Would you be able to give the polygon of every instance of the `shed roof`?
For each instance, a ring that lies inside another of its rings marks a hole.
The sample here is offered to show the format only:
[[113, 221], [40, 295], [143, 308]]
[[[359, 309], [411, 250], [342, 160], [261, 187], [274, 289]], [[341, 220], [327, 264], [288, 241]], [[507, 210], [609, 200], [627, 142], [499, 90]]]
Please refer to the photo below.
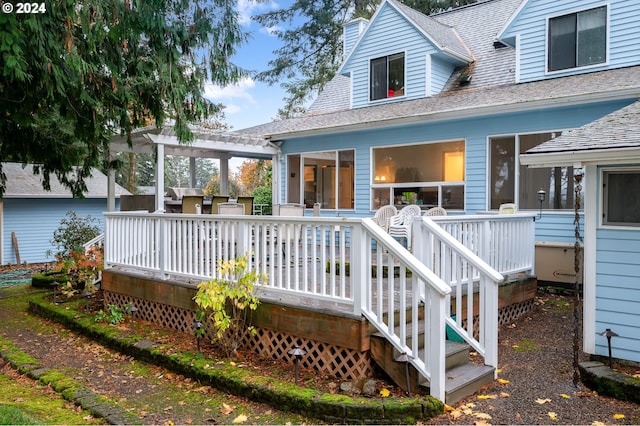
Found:
[[[62, 185], [58, 180], [55, 175], [51, 175], [50, 183], [51, 191], [44, 191], [42, 184], [42, 175], [35, 175], [33, 172], [33, 165], [24, 165], [17, 163], [8, 163], [2, 163], [2, 169], [7, 178], [6, 189], [3, 198], [73, 198], [70, 190]], [[88, 190], [84, 198], [107, 198], [107, 193], [108, 187], [107, 180], [107, 176], [98, 169], [92, 169], [91, 177], [85, 180]], [[131, 193], [119, 185], [115, 185], [115, 196], [128, 195]]]
[[640, 101], [615, 111], [581, 127], [568, 131], [557, 137], [539, 145], [529, 150], [520, 157], [522, 164], [533, 166], [602, 164], [610, 164], [616, 162], [628, 163], [629, 162], [640, 161]]

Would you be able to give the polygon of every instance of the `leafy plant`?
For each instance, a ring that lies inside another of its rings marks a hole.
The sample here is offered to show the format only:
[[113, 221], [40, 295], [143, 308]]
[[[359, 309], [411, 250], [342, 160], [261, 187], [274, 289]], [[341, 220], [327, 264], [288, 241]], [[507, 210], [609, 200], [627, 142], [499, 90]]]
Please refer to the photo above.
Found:
[[60, 225], [54, 232], [51, 243], [58, 248], [57, 256], [61, 256], [69, 252], [83, 250], [83, 244], [98, 236], [101, 232], [101, 228], [97, 225], [98, 220], [90, 216], [80, 217], [73, 211], [66, 212], [66, 217], [61, 220]]
[[247, 271], [248, 254], [229, 261], [218, 263], [218, 278], [202, 282], [198, 286], [198, 290], [194, 298], [196, 303], [213, 325], [215, 335], [212, 343], [217, 344], [225, 353], [229, 357], [235, 357], [244, 332], [248, 331], [255, 334], [255, 328], [248, 326], [248, 317], [253, 310], [257, 309], [260, 300], [254, 293], [255, 285], [262, 279], [267, 279], [263, 274], [258, 274], [255, 270]]
[[103, 258], [103, 248], [94, 246], [85, 252], [83, 249], [70, 251], [65, 257], [59, 255], [57, 268], [61, 274], [69, 276], [69, 280], [61, 285], [61, 289], [62, 293], [70, 297], [82, 291], [93, 293], [97, 290], [96, 282], [99, 278], [104, 265]]
[[106, 321], [113, 325], [118, 324], [124, 321], [127, 312], [131, 304], [127, 304], [123, 307], [113, 304], [109, 304], [107, 307], [107, 311], [101, 310], [98, 312], [94, 318], [96, 322]]

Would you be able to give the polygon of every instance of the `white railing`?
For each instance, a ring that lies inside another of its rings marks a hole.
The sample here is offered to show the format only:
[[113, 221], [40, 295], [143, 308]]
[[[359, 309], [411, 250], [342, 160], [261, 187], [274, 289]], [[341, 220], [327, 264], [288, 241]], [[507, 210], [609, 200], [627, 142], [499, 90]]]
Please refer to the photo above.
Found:
[[454, 330], [484, 358], [486, 364], [497, 368], [498, 308], [498, 285], [505, 279], [502, 275], [484, 261], [471, 250], [463, 245], [431, 218], [423, 217], [421, 221], [414, 224], [414, 236], [418, 242], [414, 243], [416, 257], [447, 284], [453, 291], [447, 297], [447, 305], [450, 309], [445, 317], [448, 325]]
[[[436, 224], [428, 217], [413, 225], [415, 256], [369, 219], [266, 216], [232, 216], [118, 212], [105, 214], [105, 268], [117, 267], [150, 273], [160, 278], [185, 277], [192, 285], [218, 275], [217, 263], [248, 253], [249, 268], [267, 276], [260, 289], [260, 296], [275, 297], [279, 300], [313, 305], [321, 301], [328, 301], [356, 315], [364, 315], [398, 350], [412, 357], [411, 363], [430, 383], [432, 395], [444, 401], [445, 383], [445, 325], [449, 324], [483, 356], [487, 365], [497, 367], [498, 283], [504, 278], [474, 253], [491, 253], [491, 246], [500, 251], [501, 245], [483, 243], [480, 251], [480, 241], [488, 235], [479, 230], [460, 232], [455, 238], [444, 231], [444, 227], [454, 228], [454, 222]], [[423, 331], [426, 350], [421, 350], [418, 335]], [[472, 246], [466, 249], [458, 238]], [[488, 230], [501, 228], [491, 224]], [[493, 221], [493, 217], [485, 216], [484, 220]], [[457, 314], [455, 320], [450, 317], [452, 312]], [[452, 303], [452, 287], [456, 298]]]
[[[430, 217], [437, 223], [449, 234], [483, 260], [491, 267], [505, 276], [522, 272], [534, 275], [535, 229], [534, 215], [523, 213], [504, 215], [491, 214], [483, 215], [447, 216]], [[421, 238], [415, 234], [413, 238]]]
[[312, 221], [305, 217], [196, 215], [184, 214], [147, 214], [120, 212], [105, 214], [105, 268], [116, 266], [154, 274], [163, 279], [170, 277], [186, 277], [192, 282], [206, 280], [218, 276], [218, 262], [230, 260], [242, 255], [248, 255], [249, 268], [268, 277], [260, 284], [272, 294], [280, 292], [280, 297], [304, 297], [307, 302], [313, 299], [353, 305], [354, 301], [353, 289], [347, 283], [346, 269], [353, 252], [347, 241], [354, 225], [358, 225], [360, 220], [341, 218], [316, 218]]

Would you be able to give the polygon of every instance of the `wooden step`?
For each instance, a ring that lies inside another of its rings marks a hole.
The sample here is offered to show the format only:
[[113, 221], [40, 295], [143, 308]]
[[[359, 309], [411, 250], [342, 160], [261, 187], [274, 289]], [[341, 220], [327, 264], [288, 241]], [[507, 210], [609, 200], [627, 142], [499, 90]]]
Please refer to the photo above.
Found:
[[[382, 335], [378, 334], [371, 335], [370, 346], [371, 356], [381, 369], [400, 387], [404, 390], [407, 391], [406, 364], [395, 361], [399, 353]], [[449, 370], [467, 364], [469, 360], [469, 347], [467, 344], [450, 341], [446, 341], [445, 346], [446, 368]], [[421, 378], [413, 366], [409, 365], [409, 388], [415, 390], [422, 385], [420, 382]], [[419, 356], [424, 357], [424, 349], [419, 349]]]
[[446, 371], [445, 396], [445, 402], [450, 405], [454, 404], [467, 396], [471, 395], [479, 390], [483, 386], [494, 381], [495, 373], [495, 369], [489, 366], [466, 363], [468, 364], [458, 366]]

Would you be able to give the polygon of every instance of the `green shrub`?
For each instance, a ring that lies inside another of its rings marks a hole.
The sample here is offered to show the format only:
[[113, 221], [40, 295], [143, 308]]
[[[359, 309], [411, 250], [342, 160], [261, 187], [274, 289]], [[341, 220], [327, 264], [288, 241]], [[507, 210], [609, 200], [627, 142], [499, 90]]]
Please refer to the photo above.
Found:
[[101, 228], [97, 225], [98, 220], [90, 216], [80, 217], [73, 211], [68, 211], [66, 217], [61, 220], [59, 228], [55, 230], [51, 241], [52, 245], [56, 246], [58, 250], [57, 255], [64, 255], [73, 251], [83, 250], [83, 245], [97, 236], [101, 234]]
[[50, 271], [42, 273], [32, 275], [31, 280], [31, 286], [38, 288], [52, 289], [52, 282], [57, 282], [62, 285], [72, 278], [58, 270], [56, 271]]

